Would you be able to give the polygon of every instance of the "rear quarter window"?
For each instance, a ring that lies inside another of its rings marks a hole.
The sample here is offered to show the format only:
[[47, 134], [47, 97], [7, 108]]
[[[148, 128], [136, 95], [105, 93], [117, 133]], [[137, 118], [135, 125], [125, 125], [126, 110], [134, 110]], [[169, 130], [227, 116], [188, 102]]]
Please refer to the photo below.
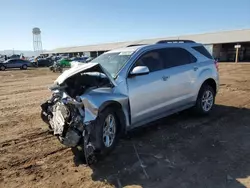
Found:
[[192, 48], [201, 54], [210, 59], [213, 59], [212, 55], [208, 52], [204, 46], [194, 46], [196, 47], [192, 47]]

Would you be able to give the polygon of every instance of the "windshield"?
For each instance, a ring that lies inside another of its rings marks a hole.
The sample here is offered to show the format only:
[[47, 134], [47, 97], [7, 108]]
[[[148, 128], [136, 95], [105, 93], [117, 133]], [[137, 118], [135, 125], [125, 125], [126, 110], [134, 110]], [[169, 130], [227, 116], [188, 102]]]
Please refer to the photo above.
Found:
[[131, 56], [132, 52], [117, 52], [113, 53], [109, 53], [103, 54], [91, 61], [94, 63], [98, 63], [108, 71], [110, 75], [114, 78], [116, 77], [118, 73], [121, 69], [126, 63]]

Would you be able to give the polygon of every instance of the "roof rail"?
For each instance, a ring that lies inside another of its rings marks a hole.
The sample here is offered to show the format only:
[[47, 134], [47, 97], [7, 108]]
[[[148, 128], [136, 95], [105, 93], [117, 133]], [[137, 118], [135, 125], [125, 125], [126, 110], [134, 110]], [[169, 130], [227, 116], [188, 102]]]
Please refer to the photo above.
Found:
[[176, 39], [178, 40], [161, 40], [155, 43], [157, 44], [172, 43], [197, 43], [195, 41], [189, 40], [182, 40]]
[[125, 47], [131, 47], [136, 46], [147, 45], [145, 44], [132, 44]]

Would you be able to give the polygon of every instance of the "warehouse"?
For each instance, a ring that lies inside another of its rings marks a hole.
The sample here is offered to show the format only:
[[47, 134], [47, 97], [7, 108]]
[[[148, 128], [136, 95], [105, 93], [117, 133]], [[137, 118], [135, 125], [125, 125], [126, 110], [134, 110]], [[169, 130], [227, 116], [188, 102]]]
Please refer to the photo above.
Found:
[[95, 57], [107, 51], [118, 48], [125, 47], [129, 45], [136, 44], [153, 44], [160, 40], [192, 40], [204, 44], [204, 45], [214, 57], [220, 61], [234, 62], [236, 58], [236, 53], [238, 50], [238, 62], [250, 62], [250, 29], [243, 29], [241, 30], [224, 31], [218, 32], [208, 33], [191, 35], [187, 35], [170, 37], [149, 39], [139, 40], [135, 41], [121, 42], [100, 44], [94, 45], [78, 46], [74, 47], [58, 48], [48, 52], [46, 52], [46, 55], [51, 54], [67, 54], [71, 56], [80, 55], [84, 55], [92, 57]]

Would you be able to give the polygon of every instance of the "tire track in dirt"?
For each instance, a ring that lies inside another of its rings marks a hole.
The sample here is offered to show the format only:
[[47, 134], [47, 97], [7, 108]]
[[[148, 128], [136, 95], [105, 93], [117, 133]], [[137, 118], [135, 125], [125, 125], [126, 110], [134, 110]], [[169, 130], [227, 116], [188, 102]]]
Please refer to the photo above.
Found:
[[2, 142], [0, 142], [0, 147], [1, 145], [0, 152], [1, 150], [2, 149], [10, 148], [8, 147], [10, 146], [19, 147], [17, 146], [31, 144], [48, 139], [54, 137], [54, 136], [49, 130], [45, 130], [45, 131], [38, 133], [40, 132], [21, 136], [21, 137], [8, 140], [6, 140]]
[[0, 117], [9, 117], [11, 120], [12, 118], [16, 119], [15, 115], [16, 116], [20, 115], [24, 116], [29, 115], [30, 111], [32, 113], [36, 112], [39, 116], [40, 112], [40, 105], [44, 102], [48, 95], [46, 93], [42, 93], [38, 92], [36, 96], [31, 98], [30, 99], [24, 96], [25, 97], [16, 100], [16, 102], [13, 98], [13, 100], [8, 100], [10, 101], [9, 103], [6, 101], [1, 103], [3, 104], [0, 107]]
[[25, 106], [19, 102], [16, 103], [8, 106], [6, 107], [7, 106], [0, 107], [0, 111], [3, 111], [0, 113], [0, 117], [7, 117], [9, 115], [14, 114], [18, 112], [24, 112], [24, 109], [27, 109], [25, 108], [29, 109], [30, 107], [34, 107], [34, 105], [36, 105], [40, 102], [36, 101], [32, 102], [29, 101], [29, 104], [25, 104]]
[[13, 96], [18, 97], [19, 95], [22, 96], [20, 95], [28, 93], [31, 94], [35, 92], [33, 91], [38, 91], [42, 92], [49, 89], [45, 88], [47, 87], [41, 86], [31, 86], [27, 88], [16, 88], [16, 90], [11, 90], [6, 92], [6, 89], [4, 94], [2, 91], [0, 95], [0, 101], [3, 99], [1, 99], [2, 97], [6, 97], [6, 95], [8, 95], [8, 99], [11, 99]]
[[[6, 117], [11, 117], [8, 119], [4, 119], [0, 121], [0, 142], [3, 140], [16, 139], [17, 136], [24, 135], [34, 130], [40, 130], [44, 128], [46, 128], [46, 124], [41, 120], [40, 115], [40, 109], [36, 107], [31, 107], [30, 112], [26, 109], [12, 112], [10, 111], [7, 113], [5, 113]], [[0, 114], [0, 118], [1, 117], [5, 118], [3, 114]], [[9, 134], [10, 131], [13, 134]]]
[[[60, 153], [65, 150], [70, 149], [60, 144], [56, 137], [50, 134], [49, 135], [49, 131], [45, 131], [35, 134], [33, 133], [28, 135], [27, 137], [23, 136], [17, 139], [14, 139], [6, 141], [0, 144], [4, 147], [0, 150], [0, 154], [4, 152], [5, 157], [2, 157], [0, 161], [1, 161], [1, 169], [7, 169], [12, 168], [12, 170], [17, 168], [21, 168], [21, 166], [33, 161], [34, 162], [41, 159], [44, 159], [49, 156], [52, 155], [56, 154], [61, 155]], [[18, 151], [19, 154], [16, 154], [15, 151]], [[28, 150], [26, 149], [29, 148]]]
[[[8, 165], [9, 167], [14, 168], [20, 168], [20, 166], [25, 165], [25, 163], [31, 162], [31, 160], [34, 164], [35, 160], [43, 159], [51, 155], [55, 155], [54, 154], [58, 155], [62, 153], [62, 152], [66, 150], [70, 150], [71, 149], [64, 147], [60, 147], [62, 148], [58, 148], [58, 149], [47, 152], [37, 155], [14, 161], [11, 161]], [[27, 168], [26, 166], [25, 168]]]

